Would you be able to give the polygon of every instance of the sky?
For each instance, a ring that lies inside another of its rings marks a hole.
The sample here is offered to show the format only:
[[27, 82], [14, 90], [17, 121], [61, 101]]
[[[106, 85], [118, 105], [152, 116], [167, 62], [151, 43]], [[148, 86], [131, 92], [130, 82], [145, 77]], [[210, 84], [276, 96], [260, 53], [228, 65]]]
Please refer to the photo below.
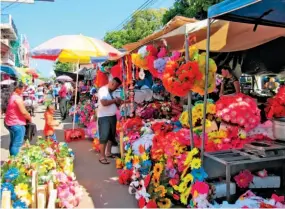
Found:
[[[16, 3], [7, 8], [2, 11], [3, 14], [11, 14], [17, 28], [19, 34], [25, 34], [29, 42], [31, 49], [52, 38], [61, 35], [81, 34], [95, 38], [102, 39], [105, 33], [114, 29], [124, 20], [145, 2], [147, 0], [56, 0], [53, 2], [37, 2], [33, 4], [24, 4]], [[43, 76], [48, 77], [51, 75], [53, 67], [53, 62], [30, 59], [31, 67], [35, 67]], [[173, 5], [175, 0], [157, 0], [150, 8], [168, 8]], [[2, 8], [10, 4], [6, 3], [1, 5]]]

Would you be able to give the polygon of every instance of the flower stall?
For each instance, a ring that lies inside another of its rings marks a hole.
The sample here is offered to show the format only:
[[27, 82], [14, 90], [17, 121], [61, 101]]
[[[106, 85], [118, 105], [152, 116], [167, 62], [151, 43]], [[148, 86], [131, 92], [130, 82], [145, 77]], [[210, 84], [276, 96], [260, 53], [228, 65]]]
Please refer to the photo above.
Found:
[[82, 188], [76, 180], [73, 171], [73, 166], [74, 154], [67, 144], [62, 142], [58, 143], [50, 140], [39, 139], [36, 145], [31, 145], [27, 142], [16, 157], [11, 157], [2, 165], [1, 182], [2, 208], [10, 208], [10, 203], [13, 208], [55, 208], [55, 206], [62, 208], [73, 208], [78, 206], [83, 194]]
[[[177, 51], [169, 52], [166, 43], [162, 45], [150, 44], [142, 47], [135, 53], [131, 55], [135, 73], [140, 75], [135, 79], [142, 78], [145, 71], [151, 72], [154, 81], [158, 79], [152, 86], [154, 100], [145, 104], [137, 104], [133, 114], [120, 121], [121, 130], [124, 134], [121, 141], [124, 155], [116, 161], [120, 183], [128, 186], [129, 193], [134, 195], [140, 208], [146, 208], [195, 207], [254, 207], [258, 208], [267, 207], [284, 207], [284, 196], [278, 196], [283, 192], [264, 195], [254, 194], [251, 190], [259, 188], [278, 188], [282, 185], [279, 174], [273, 167], [278, 168], [283, 166], [279, 164], [285, 159], [283, 153], [271, 157], [268, 151], [256, 153], [255, 145], [269, 146], [274, 144], [273, 140], [272, 121], [260, 122], [260, 112], [254, 99], [244, 94], [240, 93], [233, 96], [223, 96], [216, 102], [206, 97], [205, 101], [196, 101], [193, 106], [189, 102], [187, 110], [180, 110], [179, 114], [172, 114], [174, 103], [168, 101], [167, 94], [182, 97], [186, 97], [190, 91], [203, 95], [216, 91], [216, 84], [222, 82], [216, 79], [217, 67], [213, 59], [208, 60], [206, 54], [201, 52], [193, 45], [186, 49], [186, 56]], [[282, 87], [274, 102], [270, 101], [267, 112], [272, 115], [280, 113], [282, 109], [275, 113], [274, 106], [282, 105]], [[216, 163], [217, 159], [230, 165], [234, 168], [238, 165], [246, 164], [249, 169], [239, 168], [238, 170], [222, 167]], [[232, 203], [219, 201], [219, 198], [229, 197], [229, 193], [237, 196], [236, 202]], [[163, 93], [162, 97], [157, 98], [165, 98], [166, 101], [158, 101], [155, 97], [155, 92]], [[277, 161], [270, 166], [259, 162], [271, 162], [273, 158]], [[209, 72], [205, 74], [206, 66], [209, 66]], [[262, 156], [268, 160], [262, 159], [255, 156]], [[189, 55], [189, 61], [184, 57]], [[193, 134], [188, 130], [193, 128]], [[219, 172], [213, 172], [218, 168]], [[224, 160], [222, 156], [226, 156]]]

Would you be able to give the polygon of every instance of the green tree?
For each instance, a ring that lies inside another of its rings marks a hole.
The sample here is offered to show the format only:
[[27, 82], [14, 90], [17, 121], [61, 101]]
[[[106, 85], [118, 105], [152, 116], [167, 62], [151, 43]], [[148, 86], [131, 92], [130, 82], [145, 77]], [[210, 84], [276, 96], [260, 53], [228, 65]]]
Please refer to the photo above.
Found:
[[155, 31], [160, 29], [163, 26], [162, 19], [166, 11], [166, 9], [146, 9], [148, 10], [143, 10], [138, 12], [134, 14], [129, 22], [123, 26], [122, 30], [107, 32], [104, 38], [104, 41], [108, 43], [117, 48], [121, 48], [124, 45], [130, 43], [135, 42], [146, 37], [147, 36], [151, 34]]
[[57, 71], [73, 72], [74, 70], [74, 65], [71, 63], [64, 63], [57, 61], [54, 66], [54, 70]]
[[196, 18], [198, 20], [202, 20], [207, 18], [207, 11], [209, 7], [215, 4], [222, 2], [224, 0], [176, 0], [173, 6], [167, 11], [166, 12], [163, 17], [163, 24], [165, 24], [169, 21], [174, 17], [178, 15], [192, 18]]

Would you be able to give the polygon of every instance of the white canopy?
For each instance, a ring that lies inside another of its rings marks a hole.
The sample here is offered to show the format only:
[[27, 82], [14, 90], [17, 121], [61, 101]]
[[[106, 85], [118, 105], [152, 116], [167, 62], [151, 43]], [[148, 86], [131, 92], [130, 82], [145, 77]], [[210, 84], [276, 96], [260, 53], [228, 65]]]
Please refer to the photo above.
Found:
[[[216, 20], [211, 24], [210, 47], [210, 51], [217, 52], [230, 52], [246, 50], [263, 44], [280, 37], [285, 36], [285, 29], [259, 25], [254, 32], [255, 25], [242, 23], [225, 21], [220, 20]], [[207, 20], [203, 20], [198, 22], [186, 24], [158, 38], [157, 40], [165, 39], [167, 42], [170, 50], [183, 50], [184, 46], [185, 38], [185, 34], [187, 34], [195, 36], [197, 41], [195, 45], [202, 50], [206, 50], [207, 28]]]

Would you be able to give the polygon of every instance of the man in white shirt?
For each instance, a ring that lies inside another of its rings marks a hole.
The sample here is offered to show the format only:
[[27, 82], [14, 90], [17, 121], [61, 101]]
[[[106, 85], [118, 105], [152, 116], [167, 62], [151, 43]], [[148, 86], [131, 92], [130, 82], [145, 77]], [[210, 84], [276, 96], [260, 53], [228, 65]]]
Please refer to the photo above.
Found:
[[122, 101], [120, 98], [114, 98], [112, 94], [121, 84], [121, 80], [116, 77], [109, 81], [108, 85], [101, 87], [98, 92], [98, 107], [97, 111], [98, 123], [99, 138], [100, 144], [100, 155], [99, 162], [103, 164], [107, 164], [111, 163], [106, 158], [116, 158], [111, 152], [112, 143], [115, 143], [116, 131], [116, 125], [117, 121], [116, 116], [116, 112], [118, 107]]

